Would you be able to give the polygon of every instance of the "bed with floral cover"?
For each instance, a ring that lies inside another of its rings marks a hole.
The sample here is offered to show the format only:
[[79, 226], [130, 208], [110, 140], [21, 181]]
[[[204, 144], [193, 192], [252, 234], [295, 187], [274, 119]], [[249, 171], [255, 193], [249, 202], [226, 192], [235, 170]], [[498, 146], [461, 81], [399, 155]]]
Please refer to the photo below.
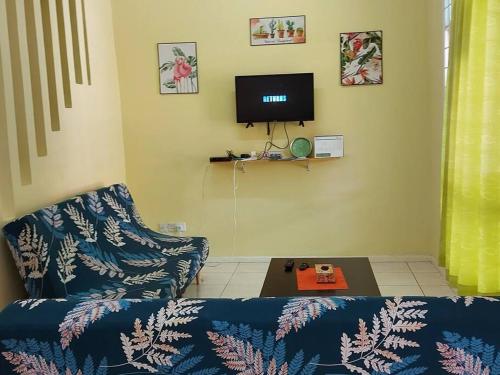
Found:
[[397, 374], [402, 375], [431, 374], [500, 375], [500, 299], [484, 297], [368, 297], [329, 297], [324, 298], [210, 299], [90, 300], [86, 301], [41, 299], [17, 301], [0, 313], [0, 371], [2, 375], [13, 374], [36, 375], [174, 374], [181, 375], [251, 374], [274, 375], [356, 374], [368, 375]]
[[86, 193], [32, 213], [7, 224], [3, 230], [12, 254], [29, 296], [35, 298], [117, 299], [124, 298], [171, 298], [181, 294], [201, 269], [208, 255], [208, 241], [202, 237], [180, 237], [164, 235], [148, 228], [143, 222], [125, 184], [116, 184]]

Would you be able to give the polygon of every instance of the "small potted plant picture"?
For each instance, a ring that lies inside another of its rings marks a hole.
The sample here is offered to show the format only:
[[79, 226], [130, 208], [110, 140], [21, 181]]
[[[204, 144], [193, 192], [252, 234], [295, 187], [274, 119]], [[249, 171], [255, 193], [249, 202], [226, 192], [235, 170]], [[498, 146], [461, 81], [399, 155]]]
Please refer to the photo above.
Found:
[[286, 22], [287, 27], [287, 31], [288, 37], [293, 37], [295, 32], [294, 27], [295, 22], [288, 20]]
[[301, 27], [299, 27], [296, 29], [296, 33], [298, 37], [303, 37], [304, 31], [305, 30]]
[[278, 20], [277, 27], [278, 33], [278, 37], [280, 38], [284, 38], [284, 34], [285, 30], [284, 25], [282, 21], [283, 20]]
[[276, 22], [273, 18], [268, 24], [270, 32], [269, 36], [270, 38], [274, 38], [275, 37], [276, 23]]
[[270, 34], [266, 32], [263, 25], [260, 25], [256, 32], [253, 33], [253, 36], [257, 39], [267, 39], [269, 35]]

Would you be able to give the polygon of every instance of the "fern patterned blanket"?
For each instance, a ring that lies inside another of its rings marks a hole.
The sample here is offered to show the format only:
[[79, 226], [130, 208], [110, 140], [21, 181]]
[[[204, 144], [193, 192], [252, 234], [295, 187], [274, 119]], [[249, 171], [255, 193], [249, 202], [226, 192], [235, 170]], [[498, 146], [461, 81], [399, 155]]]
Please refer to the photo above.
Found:
[[116, 184], [101, 189], [89, 192], [32, 213], [7, 224], [3, 230], [20, 274], [30, 297], [35, 298], [117, 299], [124, 298], [170, 298], [181, 294], [200, 270], [208, 255], [208, 241], [201, 237], [193, 238], [169, 236], [152, 231], [143, 222], [125, 184]]
[[257, 375], [366, 374], [372, 375], [391, 374], [407, 375], [429, 374], [500, 375], [500, 299], [484, 297], [442, 297], [369, 298], [331, 297], [327, 298], [279, 298], [238, 300], [220, 299], [136, 300], [132, 299], [80, 301], [54, 300], [26, 300], [13, 303], [0, 313], [0, 374], [49, 375], [161, 374], [194, 375], [238, 374]]

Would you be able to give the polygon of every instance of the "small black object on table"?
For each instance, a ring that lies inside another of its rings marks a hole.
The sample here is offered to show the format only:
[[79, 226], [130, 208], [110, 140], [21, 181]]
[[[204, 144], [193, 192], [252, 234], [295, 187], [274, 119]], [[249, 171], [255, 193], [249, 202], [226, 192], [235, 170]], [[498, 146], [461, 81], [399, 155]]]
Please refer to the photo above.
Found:
[[291, 272], [293, 269], [294, 264], [294, 260], [293, 259], [289, 259], [289, 261], [288, 259], [284, 266], [285, 272]]
[[299, 269], [301, 271], [303, 271], [307, 269], [308, 267], [309, 269], [309, 267], [308, 263], [304, 262], [300, 264]]

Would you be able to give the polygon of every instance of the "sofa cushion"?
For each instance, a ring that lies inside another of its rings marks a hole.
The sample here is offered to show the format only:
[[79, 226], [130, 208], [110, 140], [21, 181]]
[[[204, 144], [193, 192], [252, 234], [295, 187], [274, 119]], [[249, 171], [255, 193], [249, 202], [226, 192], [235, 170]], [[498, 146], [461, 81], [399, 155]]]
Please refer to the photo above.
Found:
[[110, 299], [174, 297], [182, 292], [197, 274], [208, 256], [208, 241], [201, 237], [178, 237], [165, 235], [149, 229], [142, 221], [127, 187], [123, 184], [118, 184], [86, 193], [32, 213], [10, 223], [4, 227], [4, 233], [29, 296], [33, 298], [106, 298]]

